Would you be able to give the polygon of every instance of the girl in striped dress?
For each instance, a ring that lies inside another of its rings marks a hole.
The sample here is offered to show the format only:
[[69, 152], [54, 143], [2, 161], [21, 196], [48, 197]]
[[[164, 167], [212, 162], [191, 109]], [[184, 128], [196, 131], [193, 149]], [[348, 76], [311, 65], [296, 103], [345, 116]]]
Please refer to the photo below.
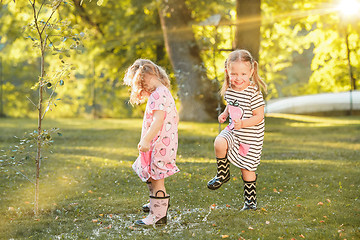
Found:
[[256, 185], [257, 175], [255, 172], [260, 161], [264, 135], [264, 102], [261, 90], [266, 91], [266, 85], [261, 79], [258, 74], [258, 64], [247, 50], [236, 50], [230, 53], [225, 63], [225, 80], [221, 92], [227, 104], [225, 109], [218, 117], [219, 122], [223, 124], [229, 116], [229, 124], [216, 138], [214, 143], [215, 153], [217, 161], [217, 174], [213, 179], [208, 182], [208, 189], [215, 190], [219, 188], [230, 179], [229, 162], [241, 169], [244, 186], [244, 206], [241, 210], [256, 209], [257, 204], [256, 197]]

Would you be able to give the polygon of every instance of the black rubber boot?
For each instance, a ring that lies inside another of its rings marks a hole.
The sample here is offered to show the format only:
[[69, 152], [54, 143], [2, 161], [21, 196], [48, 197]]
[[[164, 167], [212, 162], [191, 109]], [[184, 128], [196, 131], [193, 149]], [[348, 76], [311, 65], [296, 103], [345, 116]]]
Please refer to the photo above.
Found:
[[256, 175], [256, 179], [253, 181], [247, 181], [243, 180], [244, 182], [244, 205], [241, 211], [250, 210], [255, 210], [257, 207], [256, 191], [256, 187], [257, 173]]
[[222, 185], [230, 180], [230, 176], [229, 161], [226, 156], [225, 158], [216, 158], [217, 160], [217, 175], [211, 180], [207, 183], [208, 188], [212, 190], [215, 190], [221, 187]]

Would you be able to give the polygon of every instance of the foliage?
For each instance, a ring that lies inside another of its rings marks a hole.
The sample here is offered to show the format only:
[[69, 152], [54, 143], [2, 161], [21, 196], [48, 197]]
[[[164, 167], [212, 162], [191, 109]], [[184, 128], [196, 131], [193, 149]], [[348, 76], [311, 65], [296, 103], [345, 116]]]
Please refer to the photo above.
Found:
[[[346, 50], [343, 24], [348, 25], [340, 17], [336, 6], [336, 2], [319, 0], [315, 1], [299, 1], [293, 0], [286, 3], [288, 4], [282, 4], [271, 1], [262, 1], [262, 8], [264, 21], [263, 26], [262, 52], [260, 61], [263, 65], [263, 70], [265, 78], [269, 85], [270, 92], [269, 97], [277, 97], [319, 93], [320, 92], [333, 92], [346, 91], [350, 89], [350, 83], [346, 58]], [[359, 70], [360, 68], [358, 56], [359, 46], [359, 38], [360, 22], [356, 15], [352, 24], [352, 28], [348, 29], [350, 36], [351, 62], [357, 73], [355, 78], [359, 78]]]
[[[80, 91], [74, 94], [71, 90], [66, 93], [69, 100], [69, 104], [75, 101], [79, 108], [71, 115], [83, 115], [89, 113], [96, 117], [106, 117], [139, 116], [143, 113], [137, 109], [134, 113], [127, 103], [128, 99], [128, 89], [122, 86], [122, 79], [125, 69], [137, 58], [149, 58], [168, 69], [171, 64], [165, 57], [164, 44], [156, 7], [153, 3], [144, 1], [108, 1], [100, 7], [95, 7], [96, 2], [84, 2], [81, 9], [87, 13], [83, 15], [78, 14], [79, 9], [67, 13], [74, 23], [81, 27], [82, 31], [86, 32], [88, 36], [84, 41], [85, 50], [81, 56], [77, 56], [76, 63], [79, 69], [77, 76], [72, 83]], [[90, 18], [92, 23], [98, 26], [96, 29], [85, 19]]]
[[[68, 117], [80, 116], [103, 117], [127, 117], [142, 116], [143, 106], [133, 110], [127, 103], [129, 91], [122, 84], [123, 71], [137, 58], [149, 58], [165, 68], [171, 77], [174, 96], [177, 90], [170, 62], [165, 51], [163, 36], [159, 21], [157, 1], [128, 0], [124, 1], [89, 1], [71, 0], [59, 10], [59, 16], [67, 19], [72, 28], [68, 33], [77, 34], [83, 33], [84, 37], [77, 49], [78, 54], [67, 56], [62, 54], [65, 62], [76, 67], [76, 74], [68, 79], [66, 84], [58, 91], [57, 96], [63, 100], [51, 117], [63, 116]], [[330, 0], [302, 1], [294, 0], [283, 2], [263, 0], [261, 5], [262, 13], [262, 35], [260, 57], [261, 74], [269, 85], [268, 99], [280, 97], [323, 92], [345, 91], [350, 89], [347, 64], [343, 21], [334, 7], [335, 2]], [[0, 20], [0, 56], [3, 60], [3, 78], [6, 85], [3, 98], [6, 115], [15, 117], [24, 116], [34, 117], [31, 110], [31, 104], [25, 99], [33, 99], [34, 95], [28, 88], [39, 66], [38, 56], [32, 52], [32, 40], [22, 28], [24, 22], [31, 18], [27, 10], [27, 1], [9, 1], [0, 3]], [[187, 4], [192, 14], [193, 22], [192, 26], [199, 45], [202, 50], [202, 57], [210, 79], [217, 79], [221, 82], [223, 78], [223, 64], [228, 52], [224, 51], [214, 53], [213, 49], [231, 49], [234, 36], [234, 26], [225, 25], [235, 20], [235, 1], [219, 0], [215, 1], [205, 0], [198, 1], [188, 0]], [[351, 57], [351, 62], [354, 68], [355, 78], [359, 79], [360, 49], [359, 45], [360, 19], [355, 19], [348, 28]], [[220, 25], [217, 29], [216, 42], [214, 26], [199, 26], [199, 23], [216, 14], [222, 15]], [[58, 65], [59, 55], [47, 56], [46, 60], [51, 68]], [[52, 46], [61, 49], [63, 45], [69, 44], [71, 37], [64, 41], [54, 41]]]
[[[31, 205], [33, 198], [28, 193], [31, 188], [21, 175], [12, 170], [0, 175], [0, 224], [0, 239], [7, 239], [57, 239], [197, 239], [304, 239], [358, 239], [360, 235], [359, 228], [359, 177], [360, 117], [316, 117], [292, 115], [274, 115], [266, 117], [266, 129], [262, 161], [258, 171], [259, 177], [257, 182], [259, 209], [255, 211], [238, 212], [243, 205], [241, 171], [231, 165], [231, 180], [217, 191], [208, 190], [205, 183], [216, 174], [216, 165], [213, 153], [213, 141], [217, 133], [217, 123], [206, 123], [179, 122], [179, 148], [177, 164], [181, 171], [166, 180], [166, 186], [171, 198], [168, 226], [156, 228], [139, 228], [133, 225], [134, 221], [146, 215], [139, 210], [148, 198], [147, 188], [130, 168], [138, 153], [136, 148], [141, 130], [142, 119], [107, 119], [95, 120], [65, 119], [47, 120], [44, 127], [57, 125], [62, 129], [63, 137], [55, 136], [54, 154], [43, 165], [41, 215], [35, 222], [31, 215]], [[10, 138], [36, 126], [25, 119], [0, 119], [0, 148], [18, 140]], [[19, 166], [20, 172], [29, 170], [30, 165]]]
[[[15, 169], [29, 162], [35, 162], [35, 156], [37, 151], [36, 147], [38, 143], [41, 145], [42, 149], [52, 146], [54, 133], [57, 133], [60, 137], [61, 135], [58, 128], [53, 128], [49, 130], [44, 129], [40, 134], [35, 130], [28, 133], [26, 132], [23, 137], [20, 138], [16, 136], [13, 137], [18, 141], [13, 145], [9, 146], [8, 150], [0, 150], [1, 154], [0, 159], [0, 172], [8, 172], [10, 168]], [[34, 182], [27, 177], [27, 176], [21, 173], [27, 179], [31, 182]], [[47, 159], [47, 157], [43, 157], [42, 159]]]

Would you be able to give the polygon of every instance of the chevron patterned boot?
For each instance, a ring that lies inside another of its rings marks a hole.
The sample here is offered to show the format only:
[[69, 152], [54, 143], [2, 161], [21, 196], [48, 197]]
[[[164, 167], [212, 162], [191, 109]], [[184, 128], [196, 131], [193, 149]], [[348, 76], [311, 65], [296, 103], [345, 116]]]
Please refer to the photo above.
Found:
[[253, 181], [247, 181], [243, 180], [244, 182], [244, 205], [241, 211], [250, 210], [255, 210], [257, 206], [256, 193], [256, 184], [257, 176], [256, 174], [256, 179]]
[[230, 179], [229, 161], [226, 156], [225, 158], [216, 158], [217, 162], [217, 175], [211, 180], [207, 183], [208, 188], [212, 190], [215, 190], [221, 187], [222, 185], [230, 180]]
[[[165, 195], [164, 191], [160, 190], [156, 192], [155, 196], [150, 196], [150, 212], [148, 216], [144, 219], [140, 220], [138, 220], [134, 223], [137, 225], [143, 226], [154, 225], [152, 224], [159, 225], [165, 225], [167, 222], [167, 212], [169, 204], [170, 196], [165, 196]], [[158, 193], [163, 193], [163, 197], [157, 196], [161, 194]]]
[[[142, 206], [143, 213], [144, 212], [150, 212], [150, 202], [147, 203]], [[150, 196], [153, 195], [152, 192], [153, 188], [152, 187], [152, 183], [149, 181], [146, 182], [146, 183], [148, 187], [149, 191], [149, 194]]]

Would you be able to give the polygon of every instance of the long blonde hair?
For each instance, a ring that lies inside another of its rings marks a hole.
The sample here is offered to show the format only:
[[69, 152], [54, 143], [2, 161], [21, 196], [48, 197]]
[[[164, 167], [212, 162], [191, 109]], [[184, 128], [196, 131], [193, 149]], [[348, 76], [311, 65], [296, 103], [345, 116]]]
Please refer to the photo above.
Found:
[[244, 62], [249, 62], [251, 66], [252, 69], [254, 70], [251, 78], [252, 82], [256, 85], [259, 91], [263, 91], [266, 93], [267, 89], [267, 85], [266, 84], [260, 77], [258, 71], [258, 65], [257, 61], [254, 60], [250, 52], [246, 50], [242, 49], [238, 50], [236, 50], [230, 53], [228, 57], [225, 62], [225, 79], [220, 92], [222, 96], [224, 96], [227, 89], [229, 88], [230, 84], [230, 78], [228, 73], [227, 70], [230, 63], [239, 61]]
[[170, 88], [170, 81], [164, 69], [154, 63], [150, 60], [146, 59], [137, 59], [127, 70], [123, 80], [124, 80], [124, 84], [130, 86], [131, 88], [130, 100], [129, 101], [132, 105], [136, 104], [140, 104], [145, 101], [147, 96], [153, 92], [156, 88], [151, 88], [145, 83], [144, 76], [147, 74], [152, 75], [158, 78], [158, 79], [165, 87]]

